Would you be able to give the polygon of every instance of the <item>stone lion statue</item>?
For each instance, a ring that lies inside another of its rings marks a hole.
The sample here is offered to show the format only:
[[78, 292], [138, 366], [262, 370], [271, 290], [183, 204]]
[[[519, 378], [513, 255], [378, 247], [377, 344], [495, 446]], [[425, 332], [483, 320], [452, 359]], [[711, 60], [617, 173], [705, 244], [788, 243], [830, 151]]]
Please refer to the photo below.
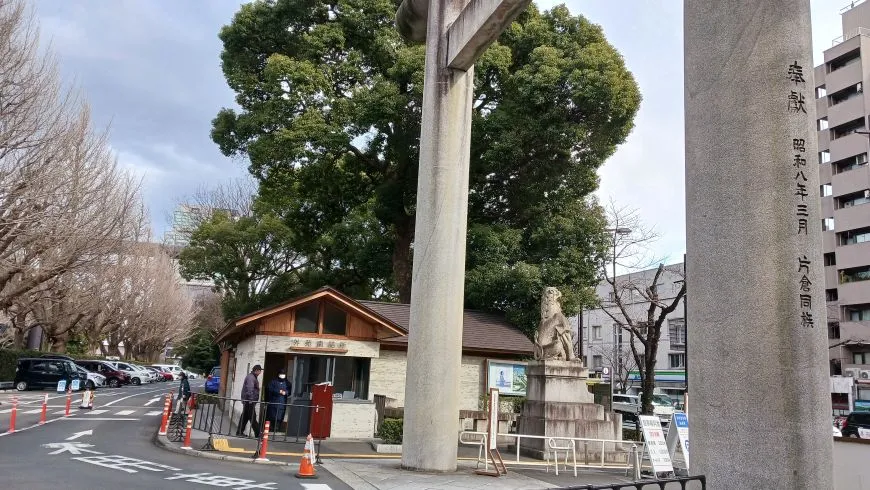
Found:
[[560, 291], [554, 287], [545, 287], [541, 302], [541, 319], [535, 338], [535, 360], [551, 359], [564, 360], [577, 360], [573, 343], [573, 332], [563, 312], [559, 301], [562, 295]]

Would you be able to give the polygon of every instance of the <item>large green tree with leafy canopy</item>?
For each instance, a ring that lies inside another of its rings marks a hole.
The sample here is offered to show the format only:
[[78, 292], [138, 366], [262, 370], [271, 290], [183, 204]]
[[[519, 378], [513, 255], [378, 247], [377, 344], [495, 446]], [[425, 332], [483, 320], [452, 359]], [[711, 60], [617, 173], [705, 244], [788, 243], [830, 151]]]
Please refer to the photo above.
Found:
[[[374, 294], [408, 301], [410, 296], [424, 56], [424, 47], [402, 43], [393, 24], [398, 0], [263, 0], [244, 5], [219, 35], [224, 44], [222, 67], [229, 85], [237, 94], [238, 109], [222, 109], [213, 122], [212, 137], [226, 155], [248, 156], [251, 172], [259, 182], [259, 199], [295, 233], [295, 250], [318, 259], [324, 281], [338, 275]], [[637, 86], [618, 52], [607, 42], [601, 29], [581, 16], [572, 16], [563, 5], [542, 13], [532, 5], [502, 35], [476, 64], [472, 136], [466, 298], [469, 307], [502, 311], [526, 327], [533, 325], [539, 295], [545, 284], [562, 288], [567, 312], [577, 308], [597, 278], [595, 265], [605, 247], [601, 232], [606, 223], [598, 205], [590, 196], [597, 186], [597, 169], [628, 135], [641, 99]]]

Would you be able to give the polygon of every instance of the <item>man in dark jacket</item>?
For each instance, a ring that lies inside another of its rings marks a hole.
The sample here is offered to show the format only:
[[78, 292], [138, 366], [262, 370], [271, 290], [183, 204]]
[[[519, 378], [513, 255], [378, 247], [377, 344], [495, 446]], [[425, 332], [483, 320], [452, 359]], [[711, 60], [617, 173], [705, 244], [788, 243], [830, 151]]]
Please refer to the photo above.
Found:
[[256, 415], [256, 406], [260, 398], [260, 392], [259, 383], [257, 378], [262, 371], [262, 367], [258, 364], [253, 367], [252, 372], [245, 377], [242, 387], [241, 396], [243, 403], [243, 409], [241, 419], [237, 429], [237, 436], [241, 437], [244, 433], [248, 422], [250, 421], [252, 430], [257, 438], [259, 438], [260, 430]]
[[276, 432], [280, 429], [278, 424], [283, 420], [288, 397], [291, 392], [291, 387], [289, 382], [286, 378], [286, 372], [283, 368], [278, 371], [278, 377], [272, 380], [267, 387], [267, 400], [268, 404], [266, 412], [266, 418], [270, 423], [271, 429]]

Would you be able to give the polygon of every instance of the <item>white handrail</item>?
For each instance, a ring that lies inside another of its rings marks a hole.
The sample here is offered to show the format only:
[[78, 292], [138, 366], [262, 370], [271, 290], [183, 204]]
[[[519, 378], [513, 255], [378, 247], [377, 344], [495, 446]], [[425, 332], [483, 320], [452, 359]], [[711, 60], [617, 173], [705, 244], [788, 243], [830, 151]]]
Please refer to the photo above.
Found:
[[[601, 456], [599, 464], [590, 464], [589, 460], [584, 458], [584, 464], [578, 464], [577, 467], [596, 468], [632, 468], [632, 462], [630, 457], [627, 458], [625, 465], [614, 464], [612, 465], [607, 465], [605, 460], [606, 448], [606, 444], [623, 445], [637, 445], [641, 450], [645, 449], [645, 441], [633, 441], [627, 440], [605, 439], [582, 438], [576, 437], [559, 437], [531, 435], [507, 433], [499, 433], [495, 436], [506, 438], [514, 438], [516, 449], [515, 459], [511, 464], [522, 464], [520, 457], [521, 440], [526, 439], [537, 439], [546, 440], [551, 439], [555, 441], [572, 441], [572, 444], [578, 445], [582, 442], [584, 449], [586, 455], [589, 444], [597, 445], [601, 443]], [[475, 435], [485, 438], [488, 433], [473, 431], [461, 431], [459, 439], [461, 444], [475, 445], [480, 443], [463, 440], [463, 435]], [[620, 452], [626, 452], [629, 456], [632, 452], [631, 448], [627, 448]]]

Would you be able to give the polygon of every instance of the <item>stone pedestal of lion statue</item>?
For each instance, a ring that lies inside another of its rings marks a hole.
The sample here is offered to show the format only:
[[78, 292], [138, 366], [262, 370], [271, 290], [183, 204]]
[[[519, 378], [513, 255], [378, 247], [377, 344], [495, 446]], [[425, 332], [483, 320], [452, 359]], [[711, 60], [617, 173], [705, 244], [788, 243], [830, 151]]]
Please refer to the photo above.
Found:
[[[562, 311], [559, 301], [561, 294], [556, 288], [548, 287], [544, 291], [541, 307], [541, 320], [535, 340], [535, 360], [528, 363], [527, 375], [527, 399], [518, 422], [518, 433], [538, 436], [621, 440], [621, 416], [606, 414], [603, 406], [595, 404], [587, 387], [588, 371], [574, 353], [573, 333]], [[523, 439], [520, 449], [523, 454], [544, 460], [547, 443], [546, 439]], [[578, 462], [587, 454], [591, 459], [595, 453], [599, 461], [601, 456], [601, 444], [588, 444], [585, 449], [582, 443], [577, 443]], [[617, 448], [609, 444], [605, 449], [606, 454], [613, 453]]]

